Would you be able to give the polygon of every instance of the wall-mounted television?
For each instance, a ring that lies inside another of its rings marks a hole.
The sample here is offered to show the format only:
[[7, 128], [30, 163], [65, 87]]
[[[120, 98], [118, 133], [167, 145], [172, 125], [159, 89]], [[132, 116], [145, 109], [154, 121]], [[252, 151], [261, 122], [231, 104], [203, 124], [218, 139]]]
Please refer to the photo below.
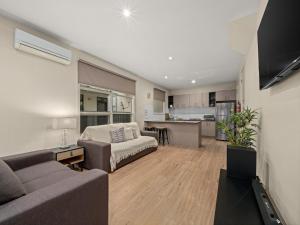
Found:
[[288, 77], [300, 68], [300, 0], [269, 0], [258, 31], [258, 46], [259, 68], [259, 73], [260, 89], [266, 89]]

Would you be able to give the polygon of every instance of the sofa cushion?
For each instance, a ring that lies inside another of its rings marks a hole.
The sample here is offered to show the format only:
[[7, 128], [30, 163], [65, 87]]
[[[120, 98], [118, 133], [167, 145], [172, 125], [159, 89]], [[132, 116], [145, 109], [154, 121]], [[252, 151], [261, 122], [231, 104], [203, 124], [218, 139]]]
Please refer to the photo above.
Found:
[[134, 136], [132, 128], [126, 128], [124, 129], [125, 137], [126, 142], [127, 140], [131, 140], [134, 139]]
[[134, 139], [136, 139], [140, 136], [138, 136], [138, 131], [134, 128], [132, 128], [132, 131]]
[[63, 170], [57, 171], [42, 177], [37, 178], [33, 180], [27, 182], [22, 185], [24, 185], [27, 192], [28, 193], [30, 193], [42, 188], [43, 188], [69, 178], [70, 177], [78, 175], [78, 172], [77, 172], [70, 169], [66, 170]]
[[12, 170], [4, 161], [0, 159], [0, 204], [2, 204], [10, 201], [22, 196], [26, 194], [25, 188], [24, 187], [20, 180]]
[[125, 136], [124, 127], [120, 127], [122, 128], [118, 128], [110, 131], [111, 135], [111, 142], [113, 143], [117, 143], [124, 142], [125, 140]]
[[125, 128], [129, 128], [127, 127], [134, 129], [136, 131], [137, 137], [140, 137], [141, 136], [139, 127], [137, 123], [136, 122], [133, 122], [129, 123], [125, 123], [124, 126]]
[[20, 179], [22, 183], [26, 183], [35, 179], [46, 176], [50, 174], [54, 173], [58, 171], [65, 170], [70, 170], [69, 168], [56, 161], [52, 160], [54, 161], [50, 161], [42, 163], [41, 163], [28, 167], [15, 171], [16, 174]]
[[15, 171], [16, 174], [20, 179], [24, 186], [27, 193], [30, 193], [41, 188], [45, 187], [58, 182], [71, 176], [73, 176], [77, 174], [77, 172], [73, 171], [67, 167], [56, 161], [49, 161], [47, 162], [38, 164], [19, 170]]

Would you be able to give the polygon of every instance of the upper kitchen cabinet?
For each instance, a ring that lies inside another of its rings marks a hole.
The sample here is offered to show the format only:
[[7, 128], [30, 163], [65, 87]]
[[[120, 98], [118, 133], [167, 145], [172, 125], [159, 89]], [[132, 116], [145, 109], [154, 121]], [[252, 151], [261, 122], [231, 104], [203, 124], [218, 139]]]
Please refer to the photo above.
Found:
[[223, 91], [217, 91], [216, 94], [216, 101], [232, 101], [236, 100], [236, 90], [225, 90]]
[[209, 107], [209, 93], [207, 92], [203, 93], [202, 94], [202, 105], [201, 103], [202, 107]]
[[178, 109], [179, 108], [180, 100], [180, 96], [179, 95], [175, 95], [174, 97], [173, 95], [173, 104], [175, 109]]
[[174, 107], [178, 109], [184, 108], [188, 108], [190, 104], [190, 96], [188, 95], [175, 95], [173, 99], [174, 103]]
[[229, 101], [236, 100], [236, 91], [234, 90], [223, 90], [225, 91], [213, 92], [205, 92], [196, 94], [176, 95], [173, 96], [173, 104], [175, 109], [193, 108], [208, 107], [214, 107], [215, 105], [215, 101]]
[[181, 98], [181, 105], [182, 107], [180, 108], [186, 108], [190, 107], [190, 95], [182, 95]]
[[205, 107], [209, 107], [209, 93], [199, 93], [199, 94], [181, 95], [175, 95], [173, 99], [174, 103], [174, 107], [178, 109], [187, 108], [194, 108]]
[[209, 107], [215, 107], [216, 99], [216, 92], [209, 92]]
[[194, 107], [193, 108], [197, 107], [201, 107], [202, 105], [202, 95], [200, 94], [192, 94], [188, 97], [190, 97], [190, 107]]

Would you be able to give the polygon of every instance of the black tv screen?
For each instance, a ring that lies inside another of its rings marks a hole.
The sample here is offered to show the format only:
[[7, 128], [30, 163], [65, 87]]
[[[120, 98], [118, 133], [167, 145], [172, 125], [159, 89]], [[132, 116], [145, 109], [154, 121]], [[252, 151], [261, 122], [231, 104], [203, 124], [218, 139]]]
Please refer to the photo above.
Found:
[[300, 0], [269, 0], [258, 31], [258, 46], [260, 89], [264, 89], [269, 87], [295, 72], [295, 70], [299, 69], [300, 63]]

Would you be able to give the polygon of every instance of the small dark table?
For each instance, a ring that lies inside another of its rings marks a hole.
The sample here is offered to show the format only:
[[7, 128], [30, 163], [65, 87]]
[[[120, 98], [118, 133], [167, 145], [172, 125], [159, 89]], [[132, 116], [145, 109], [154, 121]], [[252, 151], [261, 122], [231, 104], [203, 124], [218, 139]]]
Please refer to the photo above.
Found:
[[228, 177], [226, 170], [221, 169], [220, 174], [218, 192], [216, 207], [214, 222], [214, 225], [264, 225], [264, 223], [257, 203], [255, 195], [252, 188], [251, 181], [240, 180]]

